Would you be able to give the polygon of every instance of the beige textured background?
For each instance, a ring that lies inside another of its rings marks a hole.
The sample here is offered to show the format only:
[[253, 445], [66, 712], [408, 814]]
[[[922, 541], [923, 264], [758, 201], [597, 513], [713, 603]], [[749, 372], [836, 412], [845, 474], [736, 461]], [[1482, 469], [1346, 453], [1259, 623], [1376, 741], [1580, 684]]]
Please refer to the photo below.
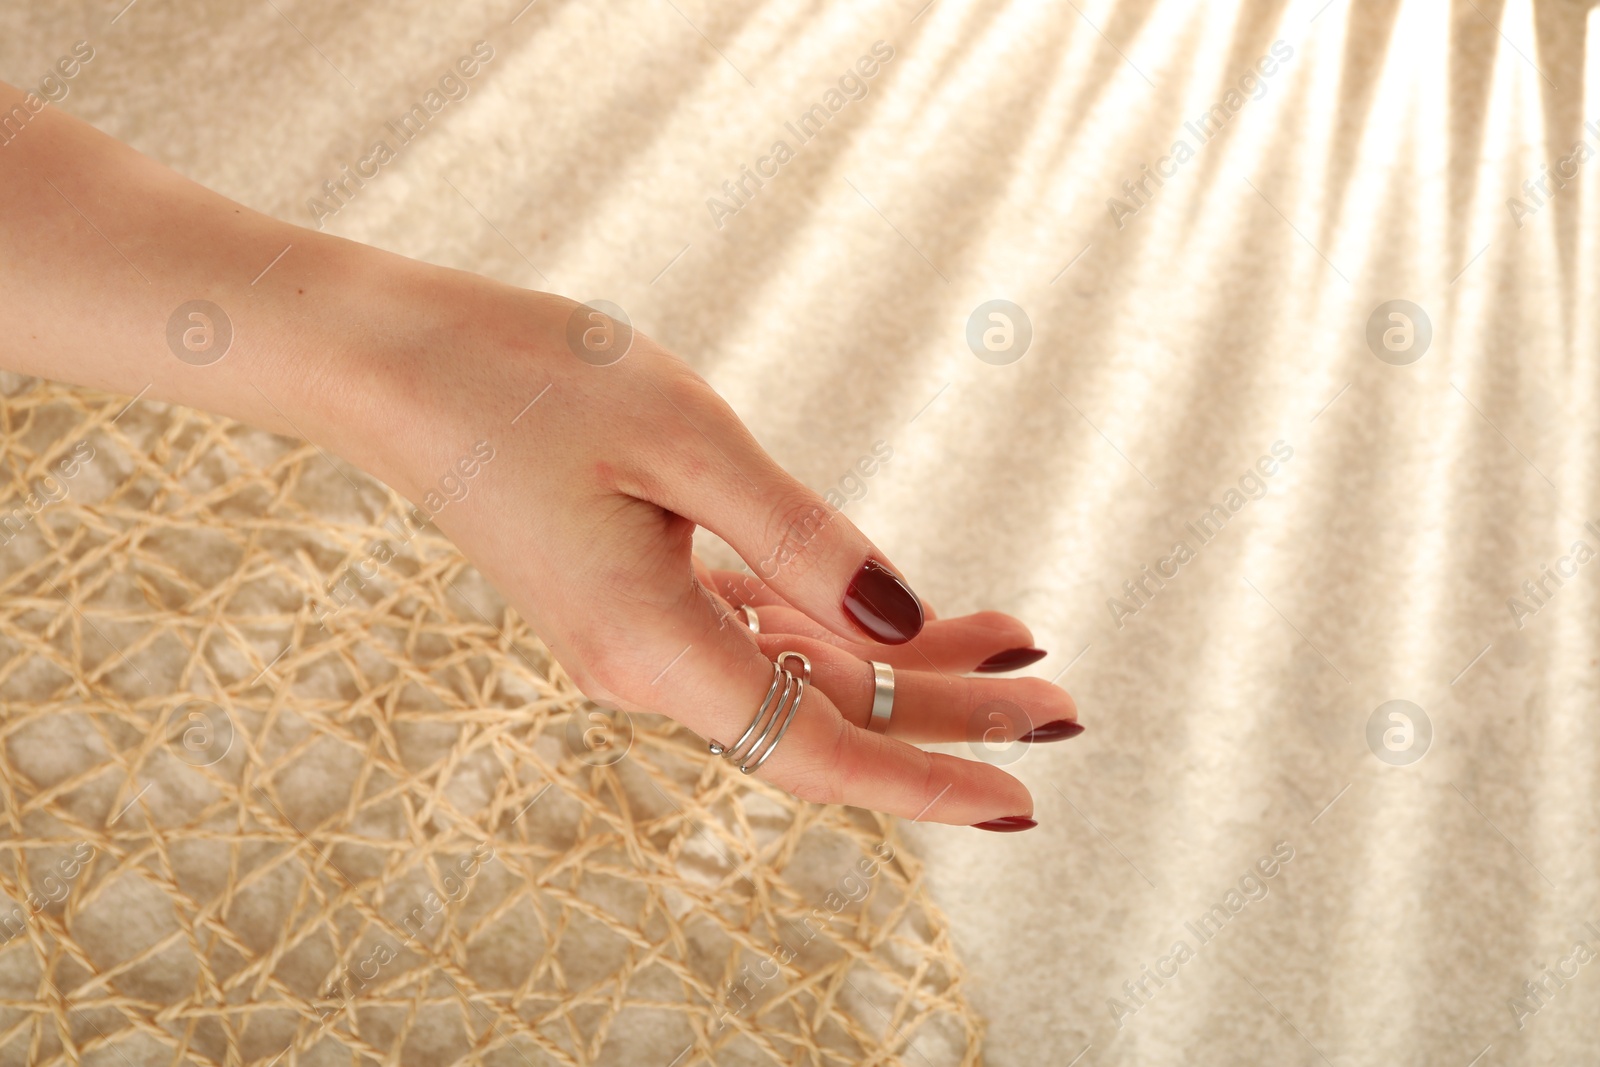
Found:
[[[1517, 228], [1504, 202], [1600, 118], [1600, 32], [1580, 2], [1011, 3], [582, 3], [213, 4], [142, 0], [111, 22], [121, 4], [3, 7], [0, 74], [26, 83], [82, 37], [99, 52], [62, 106], [214, 188], [286, 219], [309, 222], [306, 203], [478, 39], [496, 49], [483, 75], [328, 225], [344, 235], [526, 285], [619, 302], [641, 328], [695, 362], [793, 471], [823, 491], [882, 439], [895, 454], [848, 509], [942, 614], [993, 606], [1022, 614], [1051, 655], [1034, 670], [1072, 688], [1089, 732], [1012, 763], [1034, 791], [1040, 828], [1018, 836], [910, 827], [966, 965], [992, 1063], [1574, 1063], [1593, 1055], [1600, 1024], [1600, 967], [1586, 966], [1518, 1029], [1508, 1002], [1600, 925], [1594, 567], [1585, 567], [1520, 629], [1505, 603], [1599, 518], [1594, 489], [1600, 158]], [[826, 129], [719, 230], [704, 205], [879, 39], [896, 57]], [[1105, 204], [1278, 39], [1295, 50], [1282, 71], [1119, 231]], [[1144, 611], [1115, 627], [1105, 605], [1279, 439], [1294, 457]], [[1119, 1027], [1107, 1004], [1124, 990], [1279, 841], [1295, 851], [1268, 889]], [[978, 361], [962, 340], [968, 314], [995, 296], [1023, 306], [1035, 331], [1027, 354], [1007, 367]], [[1391, 698], [1415, 701], [1432, 721], [1432, 748], [1413, 766], [1380, 764], [1364, 738], [1369, 715]], [[1363, 340], [1374, 307], [1403, 297], [1431, 317], [1432, 347], [1407, 367], [1379, 362]]]

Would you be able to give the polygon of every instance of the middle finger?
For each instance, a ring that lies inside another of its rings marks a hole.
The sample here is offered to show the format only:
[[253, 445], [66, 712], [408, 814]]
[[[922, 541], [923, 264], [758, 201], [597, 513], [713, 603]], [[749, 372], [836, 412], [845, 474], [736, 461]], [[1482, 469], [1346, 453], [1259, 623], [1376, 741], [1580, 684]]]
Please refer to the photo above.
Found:
[[998, 612], [981, 612], [955, 618], [928, 621], [913, 641], [897, 646], [853, 642], [833, 634], [796, 609], [785, 605], [764, 605], [754, 609], [762, 631], [793, 634], [823, 640], [863, 660], [878, 660], [899, 669], [961, 674], [966, 672], [997, 673], [1019, 669], [1046, 657], [1045, 651], [1033, 648], [1031, 633], [1017, 618]]

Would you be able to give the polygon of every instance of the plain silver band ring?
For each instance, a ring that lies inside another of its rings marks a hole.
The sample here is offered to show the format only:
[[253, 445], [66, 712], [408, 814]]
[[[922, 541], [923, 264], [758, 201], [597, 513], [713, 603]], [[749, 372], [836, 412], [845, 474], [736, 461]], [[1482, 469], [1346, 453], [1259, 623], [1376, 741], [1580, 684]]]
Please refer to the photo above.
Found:
[[754, 633], [760, 633], [759, 619], [756, 612], [749, 604], [742, 604], [741, 609], [744, 619], [750, 630]]
[[871, 661], [874, 673], [874, 693], [870, 720], [868, 727], [871, 732], [886, 733], [892, 716], [895, 686], [893, 668], [888, 664], [875, 661]]

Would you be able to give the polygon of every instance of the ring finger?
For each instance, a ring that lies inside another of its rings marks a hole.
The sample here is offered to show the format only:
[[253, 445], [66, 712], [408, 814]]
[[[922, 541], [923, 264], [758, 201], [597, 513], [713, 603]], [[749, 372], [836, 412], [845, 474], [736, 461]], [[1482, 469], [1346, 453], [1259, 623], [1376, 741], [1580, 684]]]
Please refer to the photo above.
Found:
[[[920, 670], [898, 670], [894, 671], [892, 710], [886, 734], [911, 742], [950, 742], [981, 739], [992, 744], [1022, 739], [1030, 743], [1066, 739], [1080, 733], [1075, 702], [1066, 691], [1040, 678], [995, 679], [954, 677]], [[826, 694], [849, 723], [861, 728], [869, 728], [877, 681], [872, 664], [826, 641], [786, 634], [757, 634], [763, 653], [774, 660], [784, 650], [800, 651], [812, 661], [812, 683]]]

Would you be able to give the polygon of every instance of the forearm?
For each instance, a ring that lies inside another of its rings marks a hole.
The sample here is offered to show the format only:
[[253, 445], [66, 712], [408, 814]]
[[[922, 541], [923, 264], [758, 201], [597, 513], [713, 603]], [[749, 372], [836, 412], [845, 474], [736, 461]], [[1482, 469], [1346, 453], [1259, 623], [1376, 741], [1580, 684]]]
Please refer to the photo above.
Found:
[[[400, 380], [383, 361], [416, 347], [385, 342], [433, 328], [419, 294], [447, 285], [472, 289], [478, 280], [271, 218], [215, 194], [53, 107], [45, 107], [0, 147], [0, 360], [6, 369], [213, 411], [277, 432], [310, 438], [367, 467], [384, 467], [368, 439]], [[179, 311], [196, 299], [212, 302], [223, 315], [194, 317]], [[0, 84], [0, 117], [22, 101], [23, 92]]]

